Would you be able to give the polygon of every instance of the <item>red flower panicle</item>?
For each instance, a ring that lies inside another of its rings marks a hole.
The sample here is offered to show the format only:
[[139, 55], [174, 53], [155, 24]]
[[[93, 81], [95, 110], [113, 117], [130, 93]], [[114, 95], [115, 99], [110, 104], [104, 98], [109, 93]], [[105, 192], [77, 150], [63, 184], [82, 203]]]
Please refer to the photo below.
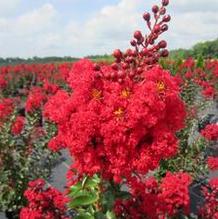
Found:
[[172, 174], [169, 171], [159, 184], [157, 180], [152, 177], [148, 179], [144, 180], [139, 180], [136, 178], [132, 178], [129, 183], [130, 191], [132, 195], [132, 199], [122, 200], [118, 199], [115, 203], [114, 209], [117, 216], [120, 216], [124, 218], [132, 219], [139, 218], [137, 219], [145, 218], [156, 219], [158, 218], [179, 217], [180, 214], [187, 215], [189, 214], [190, 201], [189, 194], [189, 186], [191, 183], [191, 177], [186, 173], [178, 173]]
[[[158, 166], [160, 160], [173, 156], [177, 153], [178, 143], [174, 133], [183, 127], [185, 114], [184, 105], [179, 96], [179, 89], [176, 82], [170, 73], [157, 66], [150, 69], [145, 68], [141, 74], [144, 80], [135, 81], [130, 78], [126, 78], [122, 83], [115, 81], [106, 80], [102, 77], [98, 77], [98, 73], [93, 70], [94, 65], [89, 60], [82, 60], [74, 64], [73, 68], [69, 75], [68, 81], [74, 92], [69, 96], [65, 91], [60, 91], [45, 104], [44, 115], [53, 121], [58, 125], [58, 134], [50, 144], [54, 148], [58, 148], [56, 143], [61, 142], [61, 145], [68, 147], [72, 155], [75, 159], [75, 166], [79, 172], [89, 174], [102, 173], [104, 177], [109, 178], [113, 177], [118, 182], [123, 177], [129, 177], [134, 171], [144, 174]], [[101, 66], [102, 72], [114, 72], [113, 68], [109, 66]]]
[[210, 124], [208, 125], [201, 131], [201, 135], [208, 140], [213, 141], [217, 140], [218, 138], [218, 124]]
[[205, 198], [205, 202], [203, 206], [204, 207], [201, 207], [199, 213], [201, 217], [201, 218], [208, 219], [218, 219], [218, 178], [214, 178], [209, 181], [209, 185], [206, 187], [205, 185], [202, 189], [203, 194]]
[[121, 182], [123, 178], [131, 178], [132, 173], [145, 174], [150, 170], [157, 168], [161, 159], [167, 159], [173, 156], [177, 153], [178, 143], [175, 133], [184, 126], [185, 111], [184, 105], [180, 97], [180, 93], [177, 81], [169, 72], [162, 69], [157, 63], [158, 58], [168, 56], [168, 51], [165, 49], [167, 45], [165, 41], [155, 42], [160, 35], [167, 30], [168, 27], [166, 23], [170, 21], [170, 16], [166, 14], [167, 1], [162, 1], [161, 7], [152, 8], [154, 20], [154, 24], [152, 25], [150, 13], [145, 13], [143, 17], [151, 33], [146, 37], [139, 31], [134, 32], [134, 39], [130, 42], [134, 49], [129, 49], [124, 53], [118, 49], [114, 51], [115, 62], [110, 66], [103, 64], [99, 65], [85, 59], [75, 63], [67, 78], [68, 83], [73, 92], [69, 94], [64, 91], [58, 91], [46, 104], [44, 110], [44, 115], [57, 124], [58, 128], [57, 136], [49, 142], [49, 147], [55, 151], [64, 147], [68, 148], [74, 159], [74, 166], [79, 173], [91, 175], [95, 173], [100, 173], [104, 178], [109, 179], [113, 178], [115, 182]]
[[44, 180], [40, 179], [35, 180], [29, 183], [29, 187], [25, 192], [24, 194], [28, 202], [28, 203], [27, 207], [22, 208], [20, 214], [20, 219], [43, 219], [41, 218], [50, 219], [69, 219], [66, 215], [66, 207], [65, 205], [67, 200], [66, 199], [61, 192], [60, 192], [54, 188], [50, 187], [49, 187], [45, 189], [45, 184]]
[[19, 135], [22, 131], [24, 127], [25, 121], [25, 117], [21, 116], [17, 116], [17, 117], [13, 124], [12, 125], [11, 130], [14, 135]]
[[45, 100], [45, 95], [40, 87], [33, 87], [30, 92], [28, 96], [26, 101], [26, 105], [25, 108], [28, 113], [40, 108]]
[[212, 156], [208, 157], [207, 162], [208, 166], [210, 170], [218, 170], [218, 157], [210, 157]]
[[161, 191], [159, 195], [159, 199], [161, 204], [160, 210], [162, 211], [165, 216], [173, 216], [177, 215], [178, 217], [178, 213], [182, 213], [186, 215], [190, 214], [190, 205], [189, 186], [192, 181], [190, 176], [186, 173], [179, 173], [173, 174], [168, 172], [161, 182], [160, 189]]

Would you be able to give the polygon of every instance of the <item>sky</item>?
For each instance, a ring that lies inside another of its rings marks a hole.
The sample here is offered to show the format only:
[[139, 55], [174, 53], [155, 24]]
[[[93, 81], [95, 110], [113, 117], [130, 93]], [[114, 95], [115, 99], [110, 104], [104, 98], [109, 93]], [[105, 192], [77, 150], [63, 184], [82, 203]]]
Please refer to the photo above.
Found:
[[[129, 42], [135, 30], [142, 30], [145, 34], [147, 30], [142, 18], [142, 14], [150, 9], [153, 4], [157, 4], [162, 0], [0, 0], [0, 57], [22, 57], [24, 58], [36, 56], [68, 56], [81, 57], [89, 55], [102, 54], [110, 54], [116, 48], [124, 49], [129, 47]], [[189, 48], [199, 41], [212, 40], [218, 38], [218, 0], [171, 0], [168, 11], [172, 18], [170, 25], [169, 31], [163, 35], [162, 39], [167, 40], [169, 49], [182, 48]]]

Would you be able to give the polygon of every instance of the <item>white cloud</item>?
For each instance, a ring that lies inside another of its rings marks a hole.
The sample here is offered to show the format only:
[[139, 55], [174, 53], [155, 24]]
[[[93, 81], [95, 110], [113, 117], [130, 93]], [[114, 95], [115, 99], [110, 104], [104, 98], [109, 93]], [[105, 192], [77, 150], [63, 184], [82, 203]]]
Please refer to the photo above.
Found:
[[193, 11], [202, 12], [206, 12], [210, 11], [217, 12], [218, 10], [218, 1], [216, 0], [174, 0], [174, 1], [172, 0], [170, 4], [170, 7], [175, 9], [178, 12], [195, 12]]
[[[140, 29], [146, 32], [145, 25], [141, 16], [145, 8], [149, 10], [153, 2], [158, 4], [159, 0], [120, 0], [116, 5], [106, 5], [98, 12], [89, 16], [89, 19], [83, 22], [81, 21], [71, 20], [60, 23], [59, 18], [66, 16], [57, 10], [60, 10], [50, 3], [45, 4], [38, 8], [16, 17], [0, 16], [0, 56], [22, 56], [26, 57], [35, 55], [40, 56], [56, 55], [59, 56], [69, 55], [78, 56], [84, 56], [90, 54], [97, 54], [110, 53], [116, 48], [124, 49], [129, 47], [129, 42], [135, 29]], [[218, 37], [218, 4], [217, 0], [174, 0], [169, 7], [170, 12], [172, 15], [172, 20], [169, 31], [162, 37], [168, 40], [170, 48], [178, 48], [183, 47], [188, 48], [198, 41], [212, 39]], [[20, 0], [11, 0], [11, 2], [17, 2]], [[0, 5], [3, 1], [0, 0]]]
[[9, 15], [14, 12], [15, 8], [16, 9], [20, 2], [20, 0], [0, 0], [0, 17]]
[[0, 56], [31, 56], [39, 52], [40, 49], [37, 44], [41, 40], [55, 28], [55, 21], [57, 16], [57, 12], [51, 4], [44, 4], [39, 8], [29, 12], [16, 17], [10, 18], [0, 18], [0, 30], [1, 28], [0, 37], [0, 45], [1, 47]]
[[89, 20], [82, 27], [77, 26], [74, 22], [67, 27], [67, 30], [70, 36], [69, 40], [69, 44], [76, 49], [76, 45], [80, 44], [80, 52], [88, 54], [107, 53], [111, 52], [115, 47], [125, 48], [129, 45], [129, 41], [131, 37], [133, 30], [138, 29], [141, 17], [141, 15], [138, 11], [138, 7], [145, 1], [139, 0], [121, 0], [117, 5], [111, 6], [107, 6], [103, 8], [93, 17]]

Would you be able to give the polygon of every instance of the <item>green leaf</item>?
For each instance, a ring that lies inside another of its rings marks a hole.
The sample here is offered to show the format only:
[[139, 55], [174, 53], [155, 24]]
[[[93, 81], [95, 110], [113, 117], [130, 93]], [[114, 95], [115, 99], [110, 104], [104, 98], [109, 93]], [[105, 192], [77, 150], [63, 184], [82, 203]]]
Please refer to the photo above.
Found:
[[93, 204], [98, 200], [98, 196], [94, 193], [89, 193], [85, 195], [81, 195], [75, 198], [74, 199], [69, 205], [70, 208], [74, 208], [76, 207], [89, 205]]
[[115, 212], [109, 211], [107, 211], [106, 214], [107, 219], [116, 219], [116, 217], [114, 213]]
[[100, 182], [100, 180], [98, 176], [96, 175], [92, 176], [94, 177], [85, 177], [83, 181], [82, 182], [82, 187], [84, 188], [88, 188], [86, 187], [91, 188], [96, 188]]
[[87, 213], [83, 213], [83, 214], [78, 215], [75, 217], [73, 218], [76, 219], [95, 219], [94, 216], [90, 215], [92, 214]]
[[72, 186], [71, 185], [70, 192], [70, 196], [72, 196], [72, 197], [82, 189], [82, 186], [81, 182], [78, 182], [78, 183]]
[[95, 215], [94, 213], [95, 219], [107, 219], [104, 213], [100, 212], [96, 212]]

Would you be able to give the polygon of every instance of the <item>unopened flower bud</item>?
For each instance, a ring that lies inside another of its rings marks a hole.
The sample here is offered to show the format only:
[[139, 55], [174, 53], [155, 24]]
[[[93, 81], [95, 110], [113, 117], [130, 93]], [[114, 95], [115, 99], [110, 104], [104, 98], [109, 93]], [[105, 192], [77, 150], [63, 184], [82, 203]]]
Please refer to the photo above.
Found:
[[141, 31], [135, 31], [134, 36], [135, 39], [140, 40], [141, 40], [142, 36], [142, 35]]
[[125, 53], [127, 56], [131, 56], [132, 54], [132, 50], [131, 49], [127, 49]]
[[168, 26], [169, 25], [165, 24], [163, 26], [162, 24], [161, 30], [164, 32], [168, 30]]
[[162, 0], [162, 4], [163, 6], [167, 6], [169, 4], [169, 0]]
[[161, 56], [163, 57], [167, 57], [169, 55], [169, 51], [166, 49], [165, 49], [161, 51]]
[[155, 25], [154, 30], [155, 33], [158, 33], [159, 32], [161, 27], [159, 26], [161, 25]]
[[118, 59], [121, 59], [122, 57], [122, 52], [118, 49], [117, 49], [113, 52], [113, 56]]
[[159, 48], [166, 48], [167, 46], [167, 42], [164, 40], [160, 41], [158, 44]]
[[152, 8], [152, 12], [155, 14], [159, 11], [159, 7], [156, 5], [155, 4]]
[[117, 70], [118, 70], [118, 65], [115, 63], [114, 63], [111, 65], [112, 69]]
[[132, 39], [130, 43], [132, 46], [136, 46], [137, 42], [133, 39], [133, 41]]
[[145, 57], [146, 54], [147, 56], [149, 52], [147, 48], [143, 48], [142, 53]]
[[96, 71], [100, 71], [101, 68], [100, 67], [96, 62], [93, 67], [94, 70]]
[[160, 13], [162, 15], [164, 15], [166, 12], [166, 8], [161, 8]]
[[143, 16], [144, 20], [148, 22], [149, 20], [150, 22], [150, 16], [151, 18], [150, 13], [146, 12], [143, 14]]
[[169, 15], [165, 15], [162, 20], [164, 21], [162, 22], [169, 22], [171, 20], [171, 16]]
[[127, 69], [129, 68], [129, 65], [126, 63], [122, 63], [122, 68], [126, 70]]

